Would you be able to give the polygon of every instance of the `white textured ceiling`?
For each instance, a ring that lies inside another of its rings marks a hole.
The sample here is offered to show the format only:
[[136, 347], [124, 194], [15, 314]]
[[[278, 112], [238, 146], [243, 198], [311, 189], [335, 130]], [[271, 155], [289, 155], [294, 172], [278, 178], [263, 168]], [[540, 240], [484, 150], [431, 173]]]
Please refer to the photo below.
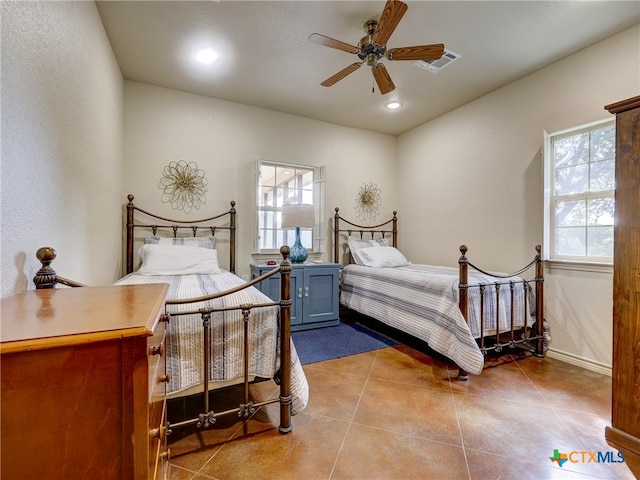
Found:
[[[444, 42], [446, 48], [460, 54], [461, 58], [436, 74], [414, 66], [412, 61], [383, 61], [396, 86], [395, 90], [385, 95], [372, 91], [373, 77], [366, 65], [329, 88], [321, 86], [322, 81], [359, 59], [355, 55], [306, 41], [308, 36], [315, 32], [355, 45], [364, 34], [362, 27], [366, 20], [380, 17], [385, 1], [204, 1], [97, 1], [98, 9], [124, 78], [136, 81], [280, 111], [341, 125], [397, 135], [402, 133], [640, 22], [640, 1], [408, 1], [408, 10], [387, 44], [388, 48]], [[219, 52], [220, 58], [210, 67], [197, 66], [192, 58], [198, 46], [210, 46]], [[384, 103], [393, 99], [403, 101], [403, 107], [393, 113], [384, 109]]]

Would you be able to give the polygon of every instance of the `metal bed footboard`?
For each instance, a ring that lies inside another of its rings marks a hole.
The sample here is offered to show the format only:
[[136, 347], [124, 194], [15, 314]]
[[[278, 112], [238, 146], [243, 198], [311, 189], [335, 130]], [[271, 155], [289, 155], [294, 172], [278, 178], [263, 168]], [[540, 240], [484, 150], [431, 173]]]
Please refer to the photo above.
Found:
[[[203, 335], [203, 371], [204, 375], [202, 411], [195, 417], [171, 424], [167, 433], [171, 434], [171, 428], [178, 428], [193, 425], [197, 427], [206, 428], [214, 424], [217, 418], [224, 415], [235, 413], [240, 417], [248, 417], [262, 406], [276, 403], [280, 403], [280, 419], [279, 432], [284, 434], [292, 431], [291, 418], [292, 397], [291, 392], [291, 378], [290, 315], [291, 309], [290, 286], [291, 265], [288, 259], [290, 247], [284, 246], [280, 249], [283, 259], [280, 265], [267, 273], [241, 286], [208, 296], [188, 299], [168, 300], [165, 305], [189, 304], [223, 297], [250, 287], [276, 274], [280, 274], [280, 287], [281, 297], [279, 301], [256, 304], [245, 304], [218, 308], [208, 307], [171, 314], [173, 316], [200, 314], [202, 319]], [[209, 403], [210, 361], [212, 353], [210, 339], [212, 313], [238, 310], [242, 312], [243, 322], [243, 402], [235, 408], [218, 412], [211, 410]], [[249, 397], [249, 325], [253, 309], [279, 306], [280, 350], [280, 389], [279, 396], [258, 402], [251, 401]]]
[[[543, 310], [544, 306], [543, 291], [543, 267], [541, 257], [541, 245], [535, 246], [536, 254], [533, 261], [518, 271], [508, 274], [499, 274], [491, 273], [479, 268], [468, 261], [466, 255], [468, 248], [464, 245], [460, 245], [461, 256], [459, 260], [459, 307], [464, 317], [468, 322], [469, 289], [478, 289], [480, 297], [480, 330], [479, 345], [481, 352], [485, 355], [492, 351], [499, 353], [505, 348], [513, 348], [519, 345], [524, 345], [538, 357], [544, 357], [544, 327]], [[486, 290], [492, 287], [495, 291], [495, 334], [485, 335], [485, 326], [488, 319], [485, 310]], [[501, 331], [499, 319], [500, 313], [500, 296], [504, 285], [509, 285], [510, 305], [510, 324], [509, 329]], [[523, 326], [515, 327], [516, 321], [513, 308], [515, 287], [521, 283], [524, 290], [524, 299]], [[469, 285], [468, 280], [469, 268], [496, 279], [495, 282]], [[536, 320], [533, 325], [529, 325], [529, 292], [533, 292], [534, 298]], [[520, 276], [534, 269], [534, 278], [530, 279], [512, 280], [511, 277]], [[468, 379], [468, 373], [459, 368], [458, 378], [462, 380]], [[516, 338], [516, 332], [522, 329], [526, 332], [533, 332], [533, 334]], [[496, 341], [488, 347], [486, 341], [490, 337]], [[500, 338], [507, 334], [506, 341]], [[532, 282], [536, 288], [531, 287]]]

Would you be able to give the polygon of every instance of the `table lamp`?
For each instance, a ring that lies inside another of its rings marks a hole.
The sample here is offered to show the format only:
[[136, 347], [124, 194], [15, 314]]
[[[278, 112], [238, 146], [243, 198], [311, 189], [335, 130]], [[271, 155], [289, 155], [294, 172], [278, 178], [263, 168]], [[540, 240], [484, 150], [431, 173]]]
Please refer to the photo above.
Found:
[[301, 243], [300, 238], [300, 227], [311, 228], [315, 226], [315, 214], [313, 205], [303, 204], [285, 204], [282, 208], [282, 217], [281, 228], [288, 228], [295, 227], [295, 232], [296, 236], [294, 245], [290, 247], [290, 254], [289, 258], [292, 263], [303, 263], [308, 257], [308, 252]]

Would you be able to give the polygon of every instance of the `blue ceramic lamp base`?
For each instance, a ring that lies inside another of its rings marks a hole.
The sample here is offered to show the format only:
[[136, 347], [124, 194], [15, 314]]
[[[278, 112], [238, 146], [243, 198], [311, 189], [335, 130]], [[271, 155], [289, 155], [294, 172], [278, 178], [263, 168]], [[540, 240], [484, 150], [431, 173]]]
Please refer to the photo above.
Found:
[[308, 257], [308, 252], [305, 247], [301, 244], [300, 239], [300, 228], [296, 226], [296, 238], [294, 244], [290, 248], [290, 253], [289, 258], [292, 263], [301, 263], [305, 262]]

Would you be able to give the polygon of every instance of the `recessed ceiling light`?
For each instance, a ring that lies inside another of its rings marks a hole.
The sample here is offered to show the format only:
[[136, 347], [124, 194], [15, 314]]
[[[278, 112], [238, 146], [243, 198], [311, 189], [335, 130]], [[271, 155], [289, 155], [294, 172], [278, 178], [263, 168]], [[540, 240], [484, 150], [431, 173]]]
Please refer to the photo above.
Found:
[[197, 61], [203, 64], [210, 65], [218, 58], [218, 54], [213, 50], [209, 48], [199, 50], [196, 56]]
[[386, 108], [391, 110], [395, 110], [401, 107], [402, 106], [402, 102], [398, 101], [389, 101], [391, 102], [387, 102], [385, 105]]

